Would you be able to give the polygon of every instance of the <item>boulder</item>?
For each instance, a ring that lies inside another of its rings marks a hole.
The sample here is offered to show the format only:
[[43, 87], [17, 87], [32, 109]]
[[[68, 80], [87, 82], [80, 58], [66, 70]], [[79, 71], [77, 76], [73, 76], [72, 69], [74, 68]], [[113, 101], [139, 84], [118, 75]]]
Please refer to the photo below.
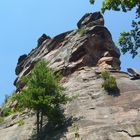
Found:
[[36, 46], [40, 46], [45, 40], [50, 39], [52, 38], [46, 35], [47, 34], [42, 34], [42, 35], [38, 40], [38, 45]]
[[77, 24], [77, 26], [80, 30], [80, 28], [90, 27], [98, 25], [100, 25], [104, 26], [104, 19], [101, 13], [99, 12], [95, 12], [93, 13], [88, 13], [86, 14], [81, 18]]
[[17, 65], [21, 63], [27, 58], [27, 54], [23, 54], [25, 55], [22, 55], [19, 57]]
[[140, 79], [140, 72], [139, 72], [136, 70], [132, 68], [127, 68], [127, 70], [131, 75], [133, 78], [131, 79]]

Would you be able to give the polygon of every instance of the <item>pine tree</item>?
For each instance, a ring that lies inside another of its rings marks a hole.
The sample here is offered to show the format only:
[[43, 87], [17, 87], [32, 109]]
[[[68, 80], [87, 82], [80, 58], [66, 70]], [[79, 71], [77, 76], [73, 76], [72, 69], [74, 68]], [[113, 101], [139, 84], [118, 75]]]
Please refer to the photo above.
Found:
[[25, 88], [20, 92], [21, 93], [16, 95], [16, 100], [17, 98], [19, 105], [18, 103], [19, 108], [25, 108], [32, 109], [36, 112], [37, 124], [37, 135], [38, 139], [39, 139], [41, 131], [42, 131], [43, 117], [45, 115], [47, 116], [48, 120], [49, 121], [53, 122], [55, 125], [59, 125], [63, 122], [64, 118], [64, 115], [61, 110], [61, 105], [64, 104], [65, 104], [71, 99], [63, 93], [64, 89], [60, 84], [60, 79], [61, 79], [59, 75], [54, 73], [54, 72], [52, 69], [48, 68], [46, 62], [43, 60], [42, 60], [38, 62], [33, 69], [30, 74], [22, 78], [22, 80], [25, 84], [26, 82], [26, 88]]

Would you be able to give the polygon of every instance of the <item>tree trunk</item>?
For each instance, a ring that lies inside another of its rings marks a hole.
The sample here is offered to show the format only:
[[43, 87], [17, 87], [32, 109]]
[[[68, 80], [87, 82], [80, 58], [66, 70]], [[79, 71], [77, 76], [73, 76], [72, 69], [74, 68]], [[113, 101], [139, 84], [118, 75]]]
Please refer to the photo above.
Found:
[[41, 111], [41, 115], [40, 124], [40, 129], [42, 132], [43, 120], [43, 111]]
[[37, 140], [41, 139], [40, 138], [40, 133], [39, 120], [39, 115], [40, 113], [38, 109], [36, 114], [37, 120]]
[[42, 130], [43, 132], [42, 128], [43, 124], [43, 111], [41, 109], [40, 116], [40, 139], [44, 138], [43, 137], [43, 135]]

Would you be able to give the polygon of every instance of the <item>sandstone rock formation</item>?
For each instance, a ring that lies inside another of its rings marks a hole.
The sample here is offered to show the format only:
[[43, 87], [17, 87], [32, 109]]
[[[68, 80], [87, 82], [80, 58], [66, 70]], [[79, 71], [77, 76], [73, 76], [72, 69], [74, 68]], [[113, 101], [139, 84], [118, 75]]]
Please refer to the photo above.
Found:
[[[84, 15], [78, 23], [78, 29], [66, 32], [52, 38], [48, 37], [42, 40], [38, 47], [34, 49], [27, 55], [21, 56], [18, 61], [16, 70], [17, 78], [14, 83], [17, 88], [17, 92], [21, 90], [24, 86], [24, 84], [20, 82], [20, 78], [25, 75], [29, 74], [31, 70], [39, 59], [42, 58], [48, 61], [50, 67], [62, 73], [64, 77], [61, 82], [66, 89], [65, 93], [71, 96], [78, 96], [75, 99], [64, 107], [66, 116], [68, 118], [66, 122], [61, 128], [55, 129], [55, 128], [46, 126], [46, 130], [44, 140], [74, 140], [78, 133], [79, 139], [88, 140], [136, 140], [140, 139], [140, 80], [131, 80], [129, 75], [127, 73], [120, 71], [120, 59], [119, 61], [120, 53], [118, 48], [117, 48], [112, 40], [111, 34], [105, 26], [103, 16], [98, 12], [97, 12]], [[22, 126], [18, 126], [15, 122], [7, 126], [10, 122], [11, 118], [8, 118], [5, 122], [0, 124], [0, 136], [2, 136], [2, 140], [21, 140], [34, 139], [30, 136], [34, 133], [35, 120], [32, 116], [28, 115], [24, 118], [26, 123]], [[110, 96], [102, 87], [102, 79], [100, 76], [100, 72], [104, 69], [109, 70], [113, 76], [115, 76], [117, 80], [118, 91]], [[30, 131], [29, 132], [25, 131], [27, 127]], [[19, 119], [23, 115], [19, 115]], [[19, 131], [23, 131], [20, 135]]]
[[77, 24], [77, 27], [80, 28], [85, 28], [94, 26], [99, 25], [104, 26], [104, 19], [100, 12], [95, 12], [93, 13], [88, 13], [83, 16], [79, 21]]
[[136, 70], [132, 68], [127, 68], [127, 70], [131, 75], [133, 78], [131, 79], [140, 79], [140, 72], [139, 72]]
[[104, 28], [104, 21], [103, 16], [99, 13], [101, 12], [98, 12], [94, 13], [86, 14], [78, 23], [78, 27], [80, 27], [80, 29], [70, 31], [66, 32], [54, 37], [54, 38], [47, 37], [46, 35], [42, 35], [39, 39], [40, 41], [43, 37], [43, 40], [38, 44], [42, 44], [41, 45], [34, 49], [25, 57], [25, 55], [21, 56], [20, 59], [23, 58], [21, 62], [20, 60], [17, 65], [16, 72], [18, 76], [15, 82], [14, 83], [18, 90], [19, 89], [23, 87], [19, 80], [21, 76], [28, 74], [33, 67], [36, 62], [39, 58], [43, 58], [47, 60], [49, 63], [50, 67], [54, 68], [56, 70], [61, 71], [64, 76], [68, 75], [72, 73], [82, 67], [88, 66], [89, 67], [95, 67], [111, 69], [119, 70], [120, 68], [120, 59], [119, 61], [120, 53], [118, 48], [117, 48], [112, 40], [111, 34], [105, 26]]

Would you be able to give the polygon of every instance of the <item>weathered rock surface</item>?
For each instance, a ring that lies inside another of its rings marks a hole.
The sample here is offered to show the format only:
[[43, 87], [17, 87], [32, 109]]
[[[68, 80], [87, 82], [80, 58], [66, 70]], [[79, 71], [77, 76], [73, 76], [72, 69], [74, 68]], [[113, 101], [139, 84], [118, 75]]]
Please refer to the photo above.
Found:
[[80, 28], [85, 28], [94, 26], [99, 25], [105, 26], [104, 25], [104, 19], [100, 12], [96, 12], [92, 13], [88, 13], [86, 14], [81, 18], [77, 24], [77, 27]]
[[[40, 58], [42, 58], [47, 59], [45, 60], [49, 62], [50, 67], [54, 68], [56, 70], [61, 71], [64, 76], [68, 75], [72, 73], [78, 69], [82, 67], [88, 66], [89, 67], [93, 67], [97, 66], [101, 68], [114, 69], [119, 70], [120, 68], [120, 59], [119, 61], [120, 53], [118, 48], [117, 48], [112, 40], [111, 34], [106, 27], [103, 26], [103, 22], [104, 20], [102, 14], [101, 16], [100, 12], [95, 12], [97, 13], [86, 14], [78, 23], [81, 29], [83, 27], [87, 27], [82, 29], [86, 31], [84, 34], [80, 29], [67, 32], [61, 34], [51, 39], [51, 38], [45, 35], [42, 35], [39, 39], [40, 41], [43, 37], [43, 41], [41, 41], [41, 45], [34, 49], [25, 57], [21, 56], [20, 58], [25, 58], [21, 60], [23, 61], [19, 61], [17, 65], [16, 72], [18, 76], [14, 84], [17, 88], [17, 90], [19, 90], [24, 87], [23, 86], [19, 79], [20, 79], [20, 77], [25, 75], [28, 74], [33, 67], [36, 62]], [[88, 26], [88, 24], [94, 22], [92, 23], [96, 22], [97, 23], [96, 24], [92, 24], [92, 26]], [[102, 22], [97, 22], [95, 21], [102, 21]]]
[[[87, 140], [108, 140], [106, 139], [113, 140], [133, 140], [140, 139], [140, 110], [139, 112], [140, 104], [140, 80], [130, 80], [128, 75], [119, 71], [113, 72], [112, 73], [117, 79], [117, 84], [120, 91], [117, 93], [112, 95], [108, 95], [101, 86], [102, 84], [102, 79], [98, 77], [100, 76], [95, 74], [96, 69], [92, 68], [85, 68], [75, 72], [64, 82], [64, 86], [68, 89], [66, 92], [67, 94], [72, 96], [75, 95], [79, 95], [73, 102], [67, 105], [66, 110], [67, 114], [76, 118], [75, 124], [77, 124], [79, 128], [78, 132], [81, 138]], [[68, 140], [74, 140], [74, 134], [76, 133], [72, 127], [68, 127], [66, 131], [62, 134], [59, 130], [56, 136], [56, 132], [52, 132], [50, 137], [47, 138], [51, 140], [57, 140], [60, 136], [62, 140], [65, 140], [64, 134]]]
[[[3, 123], [0, 123], [0, 139], [3, 140], [29, 140], [31, 138], [34, 133], [35, 127], [35, 121], [36, 123], [35, 115], [32, 115], [27, 112], [24, 113], [15, 115], [10, 115], [12, 116], [7, 117]], [[23, 121], [24, 124], [20, 124], [20, 121]]]
[[[51, 130], [46, 133], [46, 140], [71, 140], [75, 139], [75, 133], [79, 132], [80, 138], [87, 140], [108, 140], [106, 139], [113, 140], [140, 140], [140, 80], [131, 80], [128, 74], [118, 71], [113, 71], [112, 73], [117, 79], [117, 84], [120, 91], [117, 93], [112, 95], [108, 95], [108, 93], [103, 90], [102, 85], [102, 80], [97, 72], [96, 72], [98, 68], [94, 68], [84, 67], [75, 72], [67, 77], [63, 78], [62, 82], [64, 86], [67, 90], [66, 89], [66, 93], [70, 96], [78, 95], [79, 96], [70, 103], [65, 106], [65, 112], [68, 117], [73, 117], [73, 121], [69, 123], [61, 129], [57, 130]], [[21, 130], [23, 126], [12, 125], [11, 127], [0, 130], [0, 136], [3, 136], [4, 140], [9, 140], [9, 138], [13, 139], [22, 140], [26, 140], [26, 136], [28, 137], [30, 136], [29, 132]], [[78, 126], [78, 130], [75, 130], [72, 125], [74, 124]], [[30, 128], [35, 128], [34, 124], [30, 124]], [[25, 129], [29, 126], [25, 122], [24, 129]], [[20, 129], [22, 132], [22, 139], [19, 131]], [[18, 132], [18, 137], [14, 137]], [[6, 137], [3, 133], [7, 133]]]
[[[47, 129], [45, 139], [43, 140], [74, 140], [78, 133], [79, 139], [88, 140], [139, 140], [140, 138], [140, 80], [131, 80], [131, 77], [127, 73], [120, 71], [120, 59], [119, 61], [120, 54], [119, 50], [114, 44], [110, 33], [106, 27], [104, 27], [104, 20], [102, 16], [99, 12], [87, 14], [78, 22], [78, 27], [81, 29], [69, 31], [61, 34], [53, 38], [49, 37], [42, 41], [40, 46], [34, 49], [27, 55], [21, 56], [17, 65], [17, 78], [14, 83], [19, 91], [25, 86], [20, 81], [21, 77], [28, 74], [34, 66], [38, 59], [43, 58], [49, 63], [49, 66], [62, 73], [64, 77], [61, 82], [66, 88], [66, 93], [70, 96], [78, 96], [75, 99], [64, 107], [67, 118], [69, 118], [66, 123], [62, 128], [56, 129], [51, 128]], [[19, 126], [15, 123], [11, 123], [17, 119], [16, 117], [11, 121], [6, 120], [5, 122], [0, 124], [0, 132], [1, 140], [24, 140], [31, 139], [35, 125], [33, 122], [36, 120], [29, 116], [26, 119], [24, 126]], [[117, 80], [118, 91], [109, 95], [102, 87], [103, 80], [100, 76], [101, 69], [108, 69]], [[7, 127], [4, 126], [9, 122], [10, 125]], [[83, 33], [81, 30], [87, 30]]]

